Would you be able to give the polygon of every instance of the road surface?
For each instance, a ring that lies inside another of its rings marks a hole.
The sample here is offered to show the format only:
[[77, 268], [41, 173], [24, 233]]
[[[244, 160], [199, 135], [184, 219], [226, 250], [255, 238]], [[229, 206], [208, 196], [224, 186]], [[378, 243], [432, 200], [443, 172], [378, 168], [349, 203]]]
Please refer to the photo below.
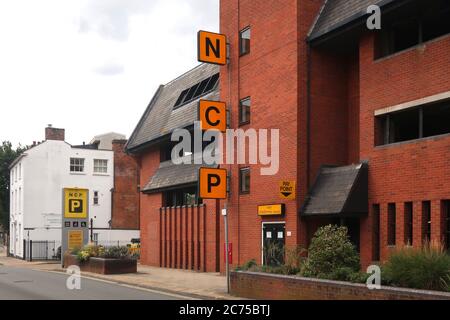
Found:
[[23, 300], [27, 299], [48, 300], [130, 300], [166, 300], [183, 299], [182, 296], [166, 294], [150, 290], [134, 288], [116, 283], [90, 279], [85, 278], [81, 278], [81, 290], [71, 290], [67, 289], [66, 282], [69, 275], [62, 273], [38, 271], [29, 269], [5, 267], [0, 265], [0, 300], [5, 300], [18, 299]]

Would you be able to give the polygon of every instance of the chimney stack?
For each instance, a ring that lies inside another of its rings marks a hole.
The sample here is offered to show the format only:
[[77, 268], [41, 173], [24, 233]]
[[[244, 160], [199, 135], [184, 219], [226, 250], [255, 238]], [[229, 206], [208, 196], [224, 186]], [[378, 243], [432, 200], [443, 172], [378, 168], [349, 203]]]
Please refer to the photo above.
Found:
[[52, 140], [65, 141], [65, 129], [53, 128], [53, 127], [50, 123], [45, 129], [45, 140]]

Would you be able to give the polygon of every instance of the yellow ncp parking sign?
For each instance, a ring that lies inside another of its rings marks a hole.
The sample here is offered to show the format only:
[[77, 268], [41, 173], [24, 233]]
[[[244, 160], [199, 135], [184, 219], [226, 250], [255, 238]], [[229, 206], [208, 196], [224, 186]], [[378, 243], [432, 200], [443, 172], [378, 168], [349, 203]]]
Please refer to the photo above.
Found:
[[84, 189], [70, 189], [66, 188], [64, 191], [64, 218], [86, 219], [88, 216], [87, 210], [88, 194], [88, 190]]

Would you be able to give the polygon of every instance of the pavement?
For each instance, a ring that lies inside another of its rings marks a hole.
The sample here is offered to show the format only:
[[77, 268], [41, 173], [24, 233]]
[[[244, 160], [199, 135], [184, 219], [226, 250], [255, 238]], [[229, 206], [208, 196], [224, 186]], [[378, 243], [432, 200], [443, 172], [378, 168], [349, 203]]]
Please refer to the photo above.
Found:
[[[160, 268], [138, 264], [138, 272], [134, 274], [108, 275], [103, 275], [92, 273], [82, 272], [82, 277], [88, 279], [94, 279], [108, 281], [119, 285], [156, 291], [163, 294], [180, 295], [195, 299], [222, 300], [237, 299], [226, 293], [226, 278], [218, 273], [204, 273], [185, 270]], [[66, 273], [59, 263], [49, 262], [29, 262], [5, 256], [5, 251], [0, 248], [0, 266], [15, 269], [30, 269], [34, 271], [38, 271], [50, 273]]]

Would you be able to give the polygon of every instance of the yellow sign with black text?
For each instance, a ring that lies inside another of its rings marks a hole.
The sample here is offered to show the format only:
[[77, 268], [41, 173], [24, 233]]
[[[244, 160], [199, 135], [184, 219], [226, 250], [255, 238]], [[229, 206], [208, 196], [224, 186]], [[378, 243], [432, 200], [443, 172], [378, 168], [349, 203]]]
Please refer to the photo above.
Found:
[[275, 204], [273, 205], [264, 205], [258, 206], [258, 215], [261, 216], [269, 216], [280, 215], [284, 215], [285, 211], [285, 207], [284, 204]]
[[88, 189], [74, 189], [64, 188], [64, 217], [71, 219], [88, 219]]
[[295, 200], [296, 198], [296, 182], [294, 181], [280, 181], [279, 186], [279, 190], [280, 198], [286, 200]]
[[83, 231], [81, 230], [69, 230], [68, 233], [68, 249], [71, 250], [77, 248], [82, 248], [84, 244], [83, 239]]

